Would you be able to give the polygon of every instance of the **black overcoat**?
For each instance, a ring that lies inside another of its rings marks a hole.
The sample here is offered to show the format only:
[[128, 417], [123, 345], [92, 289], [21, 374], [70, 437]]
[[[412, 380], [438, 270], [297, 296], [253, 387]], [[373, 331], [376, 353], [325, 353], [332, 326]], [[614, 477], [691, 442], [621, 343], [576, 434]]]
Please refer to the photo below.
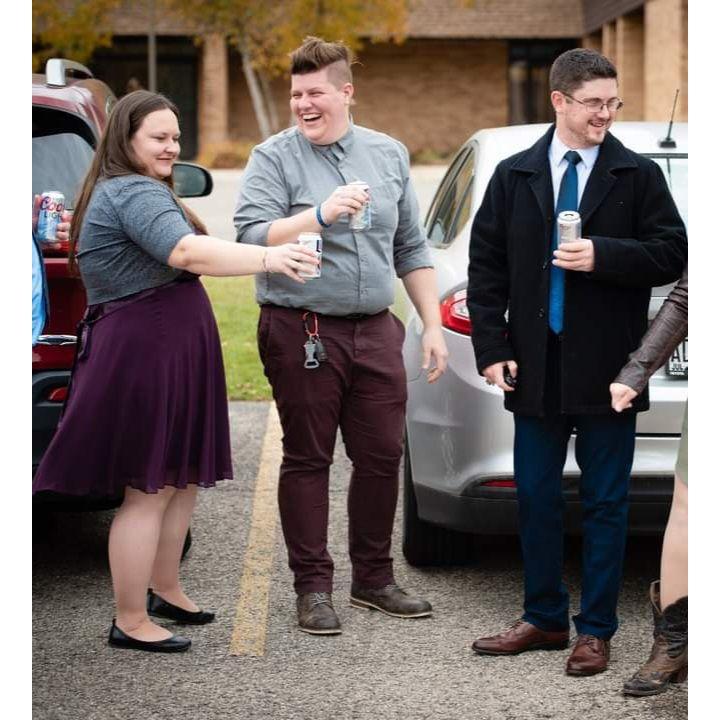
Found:
[[[658, 164], [631, 151], [608, 132], [581, 197], [582, 236], [593, 241], [596, 265], [591, 273], [566, 271], [563, 339], [561, 346], [561, 411], [570, 414], [611, 414], [609, 386], [646, 332], [651, 288], [678, 280], [688, 259], [686, 230]], [[498, 361], [515, 360], [518, 364], [519, 383], [515, 392], [505, 394], [505, 408], [522, 415], [542, 416], [548, 327], [549, 276], [554, 224], [554, 200], [548, 152], [554, 126], [533, 146], [498, 163], [472, 225], [467, 300], [472, 326], [472, 337], [478, 372]], [[649, 402], [647, 388], [633, 403], [632, 411], [648, 410]]]

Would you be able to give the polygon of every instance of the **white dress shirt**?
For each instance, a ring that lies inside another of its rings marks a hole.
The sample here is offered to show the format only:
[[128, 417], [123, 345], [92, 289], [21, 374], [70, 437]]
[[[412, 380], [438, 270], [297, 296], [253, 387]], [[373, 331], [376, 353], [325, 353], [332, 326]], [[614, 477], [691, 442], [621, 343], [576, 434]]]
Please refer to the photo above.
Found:
[[[571, 149], [562, 142], [555, 131], [550, 145], [548, 154], [551, 170], [555, 207], [557, 202], [561, 181], [569, 162], [563, 156]], [[578, 177], [578, 208], [580, 203], [587, 181], [597, 159], [600, 145], [587, 148], [576, 149], [581, 159], [576, 165]]]

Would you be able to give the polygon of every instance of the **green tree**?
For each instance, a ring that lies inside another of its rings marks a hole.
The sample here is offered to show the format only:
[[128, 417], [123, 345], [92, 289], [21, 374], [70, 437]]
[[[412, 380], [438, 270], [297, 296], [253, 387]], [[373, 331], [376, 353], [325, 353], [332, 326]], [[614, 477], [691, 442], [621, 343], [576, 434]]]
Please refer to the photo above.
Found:
[[255, 114], [263, 137], [267, 137], [278, 128], [273, 102], [267, 79], [287, 71], [289, 66], [288, 53], [298, 46], [306, 35], [315, 35], [331, 40], [342, 39], [355, 53], [360, 50], [366, 40], [402, 42], [405, 37], [409, 0], [278, 0], [272, 3], [258, 2], [254, 0], [164, 0], [170, 7], [198, 27], [198, 33], [222, 33], [238, 50], [242, 59], [242, 68], [248, 85]]
[[57, 56], [66, 57], [81, 63], [87, 63], [96, 48], [110, 46], [112, 41], [112, 34], [109, 28], [109, 14], [120, 5], [121, 0], [69, 0], [62, 2], [55, 0], [33, 0], [32, 7], [33, 37], [33, 71], [39, 71], [49, 57]]

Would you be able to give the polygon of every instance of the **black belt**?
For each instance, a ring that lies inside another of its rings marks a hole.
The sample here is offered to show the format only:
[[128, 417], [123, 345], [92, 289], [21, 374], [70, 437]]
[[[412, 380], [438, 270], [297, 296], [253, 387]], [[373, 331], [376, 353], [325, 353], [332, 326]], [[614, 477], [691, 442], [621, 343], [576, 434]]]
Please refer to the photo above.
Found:
[[351, 314], [343, 316], [338, 316], [343, 319], [352, 320], [363, 320], [368, 318], [373, 317], [373, 315], [354, 313], [356, 314]]
[[[315, 313], [321, 317], [328, 317], [334, 319], [357, 321], [359, 321], [375, 317], [387, 312], [389, 310], [385, 309], [377, 313], [371, 314], [354, 313], [340, 316], [336, 315], [325, 315], [321, 313]], [[305, 312], [314, 312], [312, 311], [308, 311], [303, 308], [292, 308], [285, 306], [281, 306], [270, 303], [265, 303], [261, 306], [268, 307], [277, 308], [285, 310], [295, 310], [302, 313]]]
[[388, 308], [377, 313], [369, 314], [355, 313], [342, 316], [328, 316], [337, 319], [344, 319], [352, 321], [359, 321], [377, 317], [384, 314], [388, 312]]

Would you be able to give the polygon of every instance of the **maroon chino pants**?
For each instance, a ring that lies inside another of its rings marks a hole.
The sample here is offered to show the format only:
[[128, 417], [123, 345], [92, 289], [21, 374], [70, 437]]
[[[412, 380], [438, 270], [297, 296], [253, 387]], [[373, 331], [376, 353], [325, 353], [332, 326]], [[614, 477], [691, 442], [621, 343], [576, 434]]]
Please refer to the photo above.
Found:
[[376, 589], [393, 582], [391, 538], [398, 493], [398, 472], [402, 449], [407, 389], [401, 349], [404, 337], [403, 324], [388, 311], [356, 319], [318, 315], [318, 331], [329, 358], [316, 369], [304, 369], [304, 344], [307, 339], [300, 310], [264, 304], [261, 308], [258, 330], [259, 353], [275, 399], [283, 431], [283, 455], [279, 483], [279, 505], [282, 526], [297, 594], [332, 591], [333, 563], [327, 548], [329, 468], [332, 462], [338, 427], [353, 467], [347, 501], [349, 520], [349, 552], [353, 567], [352, 584]]

